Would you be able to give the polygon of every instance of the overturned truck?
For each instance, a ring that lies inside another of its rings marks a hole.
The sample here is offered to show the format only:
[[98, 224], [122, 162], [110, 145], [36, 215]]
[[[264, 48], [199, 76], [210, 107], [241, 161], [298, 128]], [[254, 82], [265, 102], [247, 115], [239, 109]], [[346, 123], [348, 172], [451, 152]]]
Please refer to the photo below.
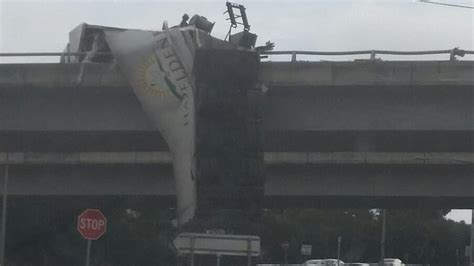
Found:
[[[177, 220], [181, 230], [197, 232], [212, 229], [218, 229], [234, 233], [248, 233], [248, 224], [253, 222], [259, 215], [263, 199], [265, 175], [263, 157], [262, 91], [258, 85], [258, 77], [260, 57], [255, 48], [256, 35], [250, 33], [248, 23], [245, 18], [244, 31], [234, 34], [229, 33], [228, 41], [210, 36], [213, 25], [203, 17], [196, 15], [187, 23], [187, 16], [183, 16], [183, 21], [180, 26], [169, 27], [165, 21], [161, 31], [151, 31], [123, 29], [82, 24], [70, 33], [70, 42], [61, 61], [65, 63], [110, 63], [117, 66], [129, 82], [144, 111], [166, 141], [172, 155], [177, 198]], [[82, 72], [77, 82], [81, 83]], [[236, 26], [232, 20], [231, 28]]]

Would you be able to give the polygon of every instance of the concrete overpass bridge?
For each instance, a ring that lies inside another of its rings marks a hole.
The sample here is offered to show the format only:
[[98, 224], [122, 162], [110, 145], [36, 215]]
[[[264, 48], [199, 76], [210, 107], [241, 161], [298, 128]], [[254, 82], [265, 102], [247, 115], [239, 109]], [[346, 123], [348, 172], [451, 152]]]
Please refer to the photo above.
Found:
[[[267, 164], [266, 199], [268, 206], [345, 206], [349, 207], [426, 206], [445, 208], [472, 208], [474, 204], [474, 109], [474, 61], [393, 61], [362, 60], [349, 62], [266, 62], [262, 64], [260, 80], [268, 88], [263, 106], [265, 113], [265, 160]], [[62, 195], [77, 196], [112, 195], [150, 195], [173, 201], [174, 189], [170, 157], [167, 146], [158, 132], [150, 124], [132, 90], [115, 66], [108, 64], [1, 64], [0, 69], [0, 164], [9, 165], [10, 175], [9, 192], [14, 195]], [[78, 82], [81, 70], [83, 78]]]

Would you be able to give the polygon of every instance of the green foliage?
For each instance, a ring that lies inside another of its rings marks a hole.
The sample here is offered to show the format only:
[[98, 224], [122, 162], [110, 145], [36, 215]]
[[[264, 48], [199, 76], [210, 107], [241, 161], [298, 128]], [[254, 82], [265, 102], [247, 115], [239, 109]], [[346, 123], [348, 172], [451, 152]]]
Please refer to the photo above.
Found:
[[[160, 207], [156, 198], [152, 197], [66, 197], [62, 198], [54, 197], [19, 198], [11, 197], [9, 203], [9, 210], [7, 234], [7, 265], [83, 265], [86, 249], [86, 242], [76, 230], [76, 217], [84, 208], [100, 208], [108, 218], [107, 233], [99, 240], [92, 243], [92, 265], [106, 266], [111, 265], [175, 265], [175, 254], [169, 244], [177, 233], [171, 222], [174, 216], [173, 210]], [[379, 213], [373, 210], [311, 209], [286, 209], [284, 210], [265, 210], [258, 231], [262, 241], [262, 253], [261, 262], [284, 262], [284, 253], [280, 244], [285, 241], [289, 241], [288, 262], [300, 263], [308, 259], [300, 254], [301, 244], [313, 245], [313, 258], [337, 258], [337, 237], [342, 236], [341, 253], [343, 261], [363, 261], [374, 262], [378, 261], [381, 224]], [[418, 210], [387, 210], [387, 228], [386, 253], [387, 257], [399, 257], [407, 263], [431, 263], [431, 265], [454, 265], [457, 249], [462, 260], [464, 248], [469, 242], [469, 225], [446, 220], [444, 216], [448, 210]]]

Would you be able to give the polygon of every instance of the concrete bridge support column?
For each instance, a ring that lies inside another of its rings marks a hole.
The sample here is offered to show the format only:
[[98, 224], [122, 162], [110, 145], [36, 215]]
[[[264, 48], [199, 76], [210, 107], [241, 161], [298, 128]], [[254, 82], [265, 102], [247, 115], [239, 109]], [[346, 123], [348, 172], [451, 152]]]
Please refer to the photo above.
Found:
[[218, 49], [201, 49], [196, 52], [195, 64], [196, 88], [195, 96], [196, 116], [196, 168], [195, 175], [197, 187], [197, 204], [196, 217], [198, 221], [193, 230], [222, 229], [226, 231], [231, 228], [233, 234], [248, 234], [247, 224], [259, 215], [263, 202], [264, 173], [263, 148], [263, 130], [261, 92], [257, 87], [259, 59], [255, 52]]

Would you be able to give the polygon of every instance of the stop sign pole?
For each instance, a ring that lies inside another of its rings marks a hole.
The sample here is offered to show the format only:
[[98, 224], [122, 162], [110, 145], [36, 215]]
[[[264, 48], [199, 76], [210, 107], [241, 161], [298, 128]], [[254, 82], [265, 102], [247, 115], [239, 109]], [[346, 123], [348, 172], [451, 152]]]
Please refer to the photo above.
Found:
[[87, 240], [87, 244], [86, 259], [85, 266], [89, 266], [90, 264], [90, 257], [91, 243], [91, 239], [89, 239]]
[[86, 261], [85, 265], [89, 266], [90, 262], [90, 256], [92, 240], [98, 240], [101, 236], [105, 234], [106, 230], [107, 220], [103, 213], [97, 209], [87, 209], [81, 213], [78, 217], [77, 224], [77, 229], [82, 236], [84, 238], [88, 241], [87, 244]]

